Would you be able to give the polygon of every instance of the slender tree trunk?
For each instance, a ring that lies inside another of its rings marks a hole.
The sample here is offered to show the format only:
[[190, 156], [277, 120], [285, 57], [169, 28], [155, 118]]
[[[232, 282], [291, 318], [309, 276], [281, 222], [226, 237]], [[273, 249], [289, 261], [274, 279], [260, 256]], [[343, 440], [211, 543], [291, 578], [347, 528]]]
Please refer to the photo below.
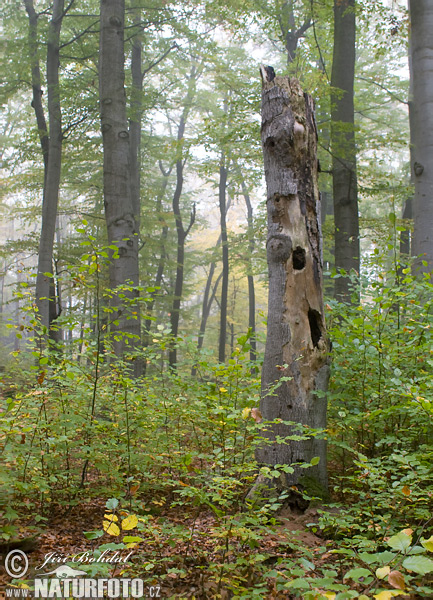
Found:
[[197, 70], [193, 65], [188, 81], [188, 89], [184, 104], [184, 109], [180, 119], [177, 138], [178, 144], [178, 156], [176, 162], [176, 186], [172, 204], [176, 227], [177, 235], [177, 260], [176, 275], [174, 287], [174, 295], [170, 317], [171, 331], [173, 339], [173, 343], [169, 351], [169, 364], [172, 369], [176, 369], [177, 357], [176, 340], [178, 332], [184, 276], [185, 242], [187, 236], [195, 220], [195, 205], [190, 215], [190, 221], [186, 230], [184, 229], [180, 205], [180, 199], [182, 194], [183, 184], [183, 175], [185, 163], [182, 153], [185, 129], [195, 91], [197, 74]]
[[428, 0], [410, 0], [409, 5], [411, 26], [410, 55], [411, 79], [413, 96], [410, 101], [410, 113], [411, 139], [413, 144], [412, 173], [415, 186], [415, 192], [413, 205], [414, 223], [412, 254], [420, 258], [416, 261], [415, 266], [422, 273], [432, 273], [433, 269], [433, 116], [433, 43], [432, 35], [433, 21], [433, 3]]
[[[127, 123], [126, 108], [124, 54], [124, 25], [125, 7], [124, 0], [101, 0], [100, 9], [100, 48], [99, 71], [100, 111], [104, 156], [104, 206], [109, 245], [116, 246], [116, 252], [112, 256], [109, 269], [110, 289], [120, 290], [124, 297], [120, 299], [118, 293], [114, 293], [111, 303], [111, 330], [114, 335], [114, 350], [118, 357], [123, 356], [128, 347], [133, 349], [140, 343], [140, 314], [137, 306], [139, 273], [138, 260], [138, 227], [136, 217], [136, 209], [133, 204], [131, 193], [130, 152], [130, 136]], [[134, 375], [140, 375], [140, 361], [134, 361]]]
[[38, 48], [37, 25], [38, 17], [34, 8], [33, 0], [24, 0], [25, 7], [29, 18], [29, 33], [28, 40], [31, 69], [32, 89], [32, 106], [35, 113], [40, 141], [44, 164], [44, 180], [45, 180], [48, 167], [49, 139], [48, 134], [48, 129], [42, 102], [41, 76], [38, 53]]
[[[400, 232], [400, 254], [403, 260], [407, 264], [408, 259], [411, 255], [411, 242], [410, 229], [409, 227]], [[402, 218], [406, 220], [411, 220], [413, 217], [413, 213], [412, 206], [413, 202], [412, 198], [408, 198], [405, 202], [403, 210]]]
[[282, 4], [281, 9], [277, 16], [283, 40], [287, 54], [287, 62], [289, 66], [295, 62], [299, 40], [304, 36], [306, 32], [312, 25], [311, 18], [307, 17], [302, 25], [298, 29], [296, 25], [294, 10], [294, 0], [287, 0]]
[[59, 81], [59, 56], [60, 34], [64, 10], [64, 0], [54, 0], [51, 19], [48, 30], [47, 49], [47, 77], [48, 99], [49, 135], [41, 98], [42, 94], [40, 70], [37, 49], [37, 17], [32, 0], [24, 0], [25, 7], [29, 18], [29, 48], [31, 64], [33, 97], [32, 102], [36, 117], [44, 163], [44, 187], [42, 207], [42, 224], [39, 244], [38, 263], [36, 283], [36, 303], [41, 323], [48, 331], [52, 322], [57, 316], [55, 297], [53, 293], [53, 249], [58, 205], [61, 171], [62, 139], [62, 128]]
[[226, 216], [226, 196], [228, 169], [227, 160], [224, 151], [222, 151], [220, 161], [219, 200], [221, 236], [222, 256], [222, 280], [220, 306], [220, 323], [219, 346], [219, 361], [224, 364], [225, 361], [227, 326], [228, 285], [229, 281], [229, 255]]
[[[255, 292], [254, 279], [252, 265], [252, 258], [255, 246], [254, 233], [254, 229], [253, 210], [249, 193], [246, 184], [239, 166], [237, 167], [240, 178], [242, 192], [247, 210], [248, 236], [248, 249], [247, 272], [248, 287], [249, 309], [249, 316], [248, 323], [250, 334], [250, 358], [251, 362], [255, 362], [257, 358], [256, 341], [256, 331], [255, 314], [256, 310], [255, 303]], [[255, 366], [252, 369], [252, 374], [255, 374]]]
[[[283, 422], [290, 421], [309, 427], [322, 429], [326, 427], [326, 391], [329, 373], [328, 352], [322, 294], [322, 248], [317, 171], [317, 134], [311, 97], [303, 93], [297, 80], [281, 76], [270, 80], [267, 71], [262, 67], [263, 90], [262, 97], [262, 141], [267, 189], [268, 228], [267, 250], [269, 277], [268, 330], [262, 376], [261, 412], [265, 420], [275, 422], [267, 426], [265, 433], [267, 440], [257, 451], [257, 462], [266, 465], [292, 465], [293, 473], [287, 473], [284, 487], [297, 485], [305, 479], [313, 479], [327, 489], [326, 442], [319, 438], [282, 443], [277, 440], [300, 432]], [[295, 463], [309, 462], [314, 457], [319, 457], [319, 464], [306, 470], [298, 468]], [[265, 482], [272, 487], [281, 486], [281, 480]], [[289, 377], [288, 381], [279, 381], [282, 376]]]
[[[337, 269], [342, 269], [348, 274], [353, 270], [359, 274], [360, 260], [358, 201], [354, 109], [354, 85], [356, 29], [355, 10], [355, 0], [334, 0], [334, 44], [331, 80], [331, 134], [334, 210], [335, 228], [335, 265]], [[346, 276], [335, 279], [335, 294], [338, 300], [349, 302], [351, 298], [350, 285]]]

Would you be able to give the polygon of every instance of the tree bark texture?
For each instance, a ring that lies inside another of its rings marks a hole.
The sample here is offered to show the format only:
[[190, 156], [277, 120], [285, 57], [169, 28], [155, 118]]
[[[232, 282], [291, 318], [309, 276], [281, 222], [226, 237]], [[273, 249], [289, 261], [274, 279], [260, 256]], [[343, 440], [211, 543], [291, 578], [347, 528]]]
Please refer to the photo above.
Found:
[[[331, 82], [331, 136], [335, 234], [335, 265], [337, 269], [343, 269], [348, 273], [353, 270], [359, 273], [360, 261], [358, 201], [354, 109], [354, 84], [356, 31], [355, 8], [355, 0], [334, 0], [334, 43]], [[351, 297], [348, 278], [342, 277], [335, 280], [335, 298], [349, 302]]]
[[[132, 85], [131, 98], [131, 115], [129, 124], [130, 142], [131, 199], [138, 233], [140, 228], [140, 218], [141, 198], [140, 189], [141, 187], [140, 152], [142, 108], [143, 79], [142, 68], [142, 38], [141, 33], [136, 34], [132, 41], [131, 66]], [[136, 13], [134, 20], [134, 24], [139, 28], [141, 17], [141, 9], [135, 9]]]
[[[40, 101], [40, 76], [34, 56], [32, 72], [33, 101], [39, 129], [42, 151], [46, 167], [44, 182], [44, 190], [42, 208], [42, 222], [39, 246], [38, 263], [36, 283], [36, 302], [41, 324], [48, 329], [52, 320], [57, 316], [50, 303], [55, 301], [51, 293], [54, 285], [52, 273], [53, 269], [53, 250], [58, 206], [61, 171], [62, 147], [62, 125], [59, 80], [59, 46], [64, 7], [64, 0], [53, 0], [52, 17], [49, 25], [47, 43], [47, 78], [48, 100], [49, 134], [48, 145], [44, 131], [44, 121], [42, 105]], [[32, 15], [30, 10], [29, 15], [31, 24]]]
[[[104, 155], [103, 177], [104, 183], [104, 206], [109, 245], [114, 245], [118, 249], [110, 261], [109, 274], [110, 287], [113, 291], [120, 286], [137, 286], [139, 279], [138, 256], [138, 228], [131, 193], [130, 152], [130, 140], [126, 112], [126, 98], [124, 84], [125, 75], [124, 62], [124, 21], [125, 7], [124, 0], [101, 0], [100, 9], [100, 48], [99, 73], [100, 113]], [[114, 293], [111, 303], [113, 321], [111, 330], [114, 335], [114, 349], [117, 356], [122, 356], [127, 348], [132, 348], [140, 342], [140, 319], [136, 301], [138, 294], [137, 289], [124, 289], [125, 298], [121, 299]], [[139, 375], [139, 361], [136, 361], [135, 375]]]
[[[411, 38], [410, 42], [411, 58], [411, 86], [413, 93], [410, 103], [411, 140], [413, 144], [412, 161], [412, 174], [415, 186], [415, 192], [413, 205], [414, 227], [412, 250], [412, 254], [421, 258], [415, 263], [421, 272], [431, 273], [433, 269], [433, 74], [433, 41], [432, 37], [433, 19], [433, 4], [428, 0], [410, 0], [409, 4], [411, 27]], [[427, 262], [423, 266], [422, 261]]]
[[[313, 438], [285, 443], [277, 440], [278, 435], [284, 438], [296, 433], [296, 426], [288, 425], [283, 421], [320, 429], [326, 427], [326, 392], [329, 375], [329, 359], [324, 314], [322, 288], [322, 244], [320, 222], [320, 201], [317, 177], [317, 135], [312, 98], [303, 93], [298, 80], [285, 77], [277, 77], [269, 81], [267, 71], [262, 67], [262, 141], [267, 189], [268, 234], [267, 249], [269, 286], [267, 337], [262, 375], [261, 412], [265, 420], [277, 421], [267, 427], [265, 434], [267, 441], [257, 450], [258, 463], [266, 465], [304, 463], [317, 456], [321, 459], [318, 465], [307, 470], [294, 467], [294, 473], [287, 475], [285, 486], [297, 485], [304, 475], [319, 482], [323, 488], [327, 489], [326, 443], [323, 439]], [[290, 378], [273, 390], [282, 376]]]

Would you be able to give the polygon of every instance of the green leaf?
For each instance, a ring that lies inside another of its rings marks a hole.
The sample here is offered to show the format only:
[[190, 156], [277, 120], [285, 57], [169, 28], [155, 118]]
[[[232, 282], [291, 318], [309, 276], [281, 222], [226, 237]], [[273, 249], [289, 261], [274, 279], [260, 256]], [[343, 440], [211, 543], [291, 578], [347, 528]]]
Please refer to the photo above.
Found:
[[351, 569], [345, 574], [344, 579], [351, 579], [355, 581], [361, 581], [359, 580], [365, 581], [366, 578], [368, 578], [372, 577], [372, 573], [368, 570], [364, 568], [360, 567], [360, 568]]
[[402, 531], [397, 534], [391, 537], [387, 542], [390, 547], [403, 553], [410, 545], [412, 540], [412, 536], [405, 533]]
[[137, 536], [125, 536], [122, 541], [125, 543], [138, 543], [143, 541], [145, 540], [141, 537]]
[[105, 531], [99, 530], [95, 531], [93, 531], [83, 532], [83, 533], [86, 538], [86, 539], [91, 540], [97, 539], [103, 536], [104, 532]]
[[119, 504], [119, 500], [115, 498], [110, 498], [112, 499], [107, 500], [105, 507], [110, 510], [115, 510]]
[[319, 464], [320, 460], [320, 457], [313, 457], [310, 462], [311, 466], [315, 466], [315, 465]]
[[297, 578], [285, 584], [284, 587], [291, 589], [309, 589], [310, 587], [309, 583], [304, 580], [305, 579]]
[[423, 575], [433, 572], [433, 560], [424, 556], [416, 555], [418, 556], [411, 556], [407, 558], [403, 561], [403, 567], [408, 570]]

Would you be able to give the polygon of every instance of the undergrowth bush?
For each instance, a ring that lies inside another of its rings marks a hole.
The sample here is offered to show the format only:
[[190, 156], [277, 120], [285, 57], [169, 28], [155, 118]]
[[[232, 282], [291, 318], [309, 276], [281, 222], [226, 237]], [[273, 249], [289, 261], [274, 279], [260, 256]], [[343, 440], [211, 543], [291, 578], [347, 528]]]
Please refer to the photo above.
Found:
[[[433, 570], [432, 552], [433, 412], [432, 286], [428, 279], [413, 278], [409, 269], [383, 270], [376, 254], [369, 266], [370, 283], [364, 287], [361, 304], [345, 305], [328, 302], [328, 323], [333, 346], [333, 364], [329, 395], [329, 460], [333, 505], [319, 508], [322, 520], [311, 524], [311, 530], [322, 537], [323, 545], [308, 549], [289, 529], [282, 532], [278, 512], [285, 500], [284, 494], [253, 505], [245, 498], [260, 470], [253, 457], [256, 444], [261, 443], [260, 381], [251, 375], [249, 335], [242, 337], [226, 365], [216, 364], [204, 353], [197, 357], [193, 340], [178, 338], [180, 362], [177, 372], [166, 368], [166, 355], [173, 343], [168, 326], [158, 324], [134, 359], [146, 361], [146, 375], [138, 380], [131, 379], [130, 360], [114, 362], [110, 347], [110, 316], [101, 276], [108, 252], [91, 246], [88, 262], [68, 271], [77, 293], [92, 292], [101, 302], [91, 325], [83, 326], [82, 315], [65, 315], [58, 326], [83, 333], [60, 348], [38, 345], [37, 323], [30, 301], [21, 325], [29, 335], [26, 348], [15, 353], [3, 381], [0, 421], [1, 478], [6, 492], [0, 500], [3, 517], [0, 534], [6, 540], [16, 536], [23, 515], [36, 531], [43, 528], [53, 506], [64, 509], [90, 498], [111, 498], [107, 507], [122, 523], [130, 514], [135, 530], [124, 538], [121, 527], [86, 533], [89, 540], [112, 534], [114, 545], [136, 544], [140, 560], [129, 565], [130, 572], [148, 582], [186, 581], [195, 575], [197, 595], [216, 599], [229, 592], [233, 598], [297, 597], [308, 600], [357, 598], [387, 600], [398, 593], [415, 592], [426, 598], [433, 590], [429, 577]], [[271, 471], [274, 478], [290, 466], [283, 465]], [[25, 286], [20, 291], [22, 298], [31, 297]], [[278, 530], [278, 542], [269, 541]], [[197, 376], [190, 376], [192, 365]]]

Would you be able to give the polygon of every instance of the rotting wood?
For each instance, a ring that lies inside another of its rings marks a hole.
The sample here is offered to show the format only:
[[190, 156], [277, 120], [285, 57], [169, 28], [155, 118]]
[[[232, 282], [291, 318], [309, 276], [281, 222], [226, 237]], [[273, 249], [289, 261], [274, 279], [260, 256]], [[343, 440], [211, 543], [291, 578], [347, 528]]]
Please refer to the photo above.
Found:
[[[314, 117], [314, 104], [312, 98], [303, 92], [298, 81], [287, 77], [269, 77], [270, 69], [262, 68], [262, 140], [267, 191], [268, 232], [267, 249], [269, 276], [269, 292], [267, 340], [262, 375], [261, 413], [265, 421], [274, 421], [264, 432], [266, 440], [257, 450], [257, 459], [260, 465], [291, 465], [308, 462], [314, 457], [320, 457], [318, 465], [305, 470], [294, 465], [294, 472], [277, 481], [264, 481], [268, 486], [288, 488], [306, 481], [316, 482], [322, 490], [327, 491], [326, 442], [321, 436], [285, 443], [280, 438], [299, 434], [296, 425], [288, 425], [283, 422], [292, 422], [316, 429], [324, 429], [326, 425], [326, 392], [329, 376], [329, 348], [325, 324], [322, 285], [322, 246], [320, 204], [317, 176], [317, 132]], [[283, 376], [289, 378], [271, 391]]]

